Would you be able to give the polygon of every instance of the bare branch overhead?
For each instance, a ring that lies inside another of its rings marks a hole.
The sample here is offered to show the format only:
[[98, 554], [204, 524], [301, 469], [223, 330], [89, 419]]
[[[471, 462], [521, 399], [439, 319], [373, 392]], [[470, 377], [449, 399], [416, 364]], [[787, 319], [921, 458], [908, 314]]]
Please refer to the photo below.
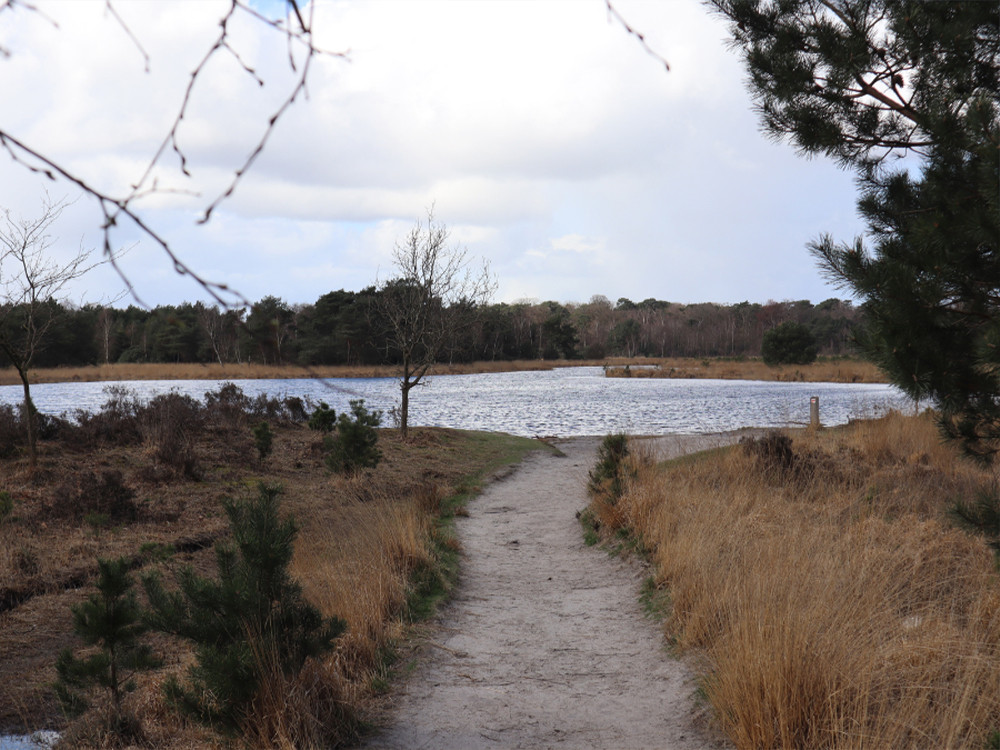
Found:
[[[219, 194], [204, 205], [198, 224], [209, 221], [214, 211], [235, 192], [240, 182], [263, 151], [276, 125], [298, 98], [307, 95], [307, 80], [312, 59], [319, 55], [344, 58], [345, 54], [321, 49], [314, 42], [311, 13], [304, 16], [297, 0], [287, 0], [293, 20], [289, 25], [284, 18], [269, 18], [251, 6], [248, 0], [231, 0], [230, 6], [219, 20], [217, 35], [191, 74], [178, 105], [176, 115], [138, 180], [120, 192], [102, 189], [55, 157], [27, 143], [16, 134], [0, 126], [0, 146], [16, 164], [51, 180], [68, 182], [77, 190], [96, 201], [100, 212], [104, 258], [112, 264], [133, 297], [142, 305], [142, 299], [114, 257], [112, 233], [124, 223], [131, 224], [140, 234], [160, 248], [178, 274], [188, 276], [218, 303], [226, 307], [250, 304], [244, 296], [224, 282], [207, 278], [189, 264], [169, 242], [162, 230], [150, 224], [136, 204], [138, 199], [165, 192], [157, 183], [153, 171], [163, 166], [168, 151], [178, 158], [177, 168], [184, 175], [190, 176], [188, 159], [178, 137], [192, 100], [192, 95], [208, 64], [221, 51], [236, 59], [243, 71], [261, 87], [266, 83], [232, 42], [229, 25], [238, 16], [254, 19], [285, 38], [288, 46], [288, 64], [294, 79], [288, 94], [262, 125], [260, 137], [241, 164], [234, 168], [232, 178]], [[150, 70], [150, 59], [141, 42], [121, 17], [112, 0], [106, 0], [106, 10], [138, 49], [143, 58], [146, 72]], [[22, 9], [41, 14], [33, 5], [19, 0], [4, 0], [0, 5], [0, 12]], [[0, 54], [9, 55], [13, 50], [3, 49]]]

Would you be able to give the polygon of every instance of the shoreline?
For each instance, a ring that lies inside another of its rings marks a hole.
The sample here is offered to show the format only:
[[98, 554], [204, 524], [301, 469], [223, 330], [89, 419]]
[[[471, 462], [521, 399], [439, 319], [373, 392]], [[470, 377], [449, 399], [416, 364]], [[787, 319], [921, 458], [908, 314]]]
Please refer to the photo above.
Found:
[[[760, 359], [632, 358], [610, 358], [601, 360], [539, 360], [493, 361], [436, 365], [428, 375], [474, 374], [550, 370], [557, 368], [589, 366], [605, 367], [608, 377], [742, 380], [788, 382], [884, 383], [888, 380], [871, 364], [861, 360], [840, 358], [822, 359], [811, 365], [794, 365], [766, 366]], [[116, 363], [78, 367], [40, 368], [30, 371], [30, 384], [81, 382], [112, 382], [154, 380], [218, 380], [368, 378], [396, 378], [398, 368], [388, 365], [350, 366], [344, 365], [308, 367], [289, 365], [194, 363]], [[19, 377], [13, 368], [0, 369], [0, 385], [20, 385]]]

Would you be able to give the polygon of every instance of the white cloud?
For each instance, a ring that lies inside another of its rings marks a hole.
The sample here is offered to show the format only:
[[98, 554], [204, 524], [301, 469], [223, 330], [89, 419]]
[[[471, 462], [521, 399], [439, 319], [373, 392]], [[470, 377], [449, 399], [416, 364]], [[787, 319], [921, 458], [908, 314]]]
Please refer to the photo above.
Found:
[[556, 238], [551, 240], [551, 246], [554, 250], [561, 251], [566, 251], [579, 254], [590, 254], [604, 250], [606, 245], [606, 240], [603, 238], [588, 238], [578, 234], [571, 234]]
[[[267, 83], [262, 88], [224, 51], [213, 60], [195, 90], [177, 140], [190, 159], [191, 179], [179, 174], [176, 156], [168, 151], [157, 174], [161, 184], [178, 190], [141, 201], [144, 215], [195, 268], [237, 286], [251, 299], [273, 293], [292, 301], [310, 301], [331, 288], [359, 288], [388, 273], [392, 247], [432, 205], [457, 242], [490, 260], [505, 298], [584, 299], [596, 294], [685, 301], [831, 296], [802, 247], [821, 230], [849, 237], [857, 231], [851, 179], [821, 162], [807, 162], [761, 138], [743, 86], [743, 70], [723, 42], [725, 28], [696, 0], [620, 0], [614, 5], [672, 65], [669, 73], [608, 15], [603, 0], [549, 2], [382, 0], [377, 3], [313, 0], [318, 42], [325, 49], [350, 51], [349, 61], [330, 56], [313, 59], [308, 98], [295, 104], [278, 124], [262, 156], [207, 227], [195, 226], [200, 207], [227, 187], [289, 88], [286, 40], [249, 18], [233, 21], [233, 45]], [[59, 29], [16, 6], [1, 13], [0, 41], [14, 56], [0, 63], [0, 101], [17, 103], [0, 111], [0, 127], [54, 156], [100, 187], [121, 194], [140, 177], [175, 116], [190, 74], [214, 38], [225, 1], [116, 3], [115, 7], [152, 58], [148, 75], [136, 46], [104, 9], [103, 0], [39, 1], [39, 7], [61, 23]], [[199, 289], [174, 274], [160, 252], [146, 243], [128, 266], [152, 303], [194, 298]], [[43, 181], [8, 160], [0, 160], [0, 204], [31, 212]], [[100, 243], [93, 202], [84, 200], [73, 208], [61, 233], [68, 244]], [[138, 235], [126, 224], [115, 238], [123, 244]], [[63, 182], [53, 194], [72, 192]]]

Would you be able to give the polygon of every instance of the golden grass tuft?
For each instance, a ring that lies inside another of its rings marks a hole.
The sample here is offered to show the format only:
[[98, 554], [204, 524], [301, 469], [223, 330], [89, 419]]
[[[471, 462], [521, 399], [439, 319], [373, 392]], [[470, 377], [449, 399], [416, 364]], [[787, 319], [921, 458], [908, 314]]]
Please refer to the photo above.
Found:
[[931, 419], [892, 415], [841, 429], [796, 435], [791, 466], [766, 472], [759, 458], [738, 446], [703, 461], [684, 461], [642, 469], [615, 508], [653, 554], [659, 582], [669, 587], [672, 605], [665, 627], [669, 636], [682, 648], [700, 654], [705, 666], [704, 687], [724, 730], [738, 748], [983, 747], [1000, 722], [1000, 591], [993, 556], [983, 539], [954, 528], [946, 515], [950, 503], [993, 481], [992, 474], [959, 458], [951, 446], [942, 445]]
[[324, 514], [317, 513], [304, 524], [296, 545], [291, 571], [302, 584], [307, 597], [327, 616], [339, 616], [348, 623], [348, 631], [341, 637], [338, 647], [338, 659], [353, 672], [366, 673], [376, 667], [379, 650], [399, 634], [398, 615], [406, 602], [410, 573], [421, 564], [430, 562], [429, 542], [430, 516], [411, 503], [386, 499], [373, 502], [348, 501]]

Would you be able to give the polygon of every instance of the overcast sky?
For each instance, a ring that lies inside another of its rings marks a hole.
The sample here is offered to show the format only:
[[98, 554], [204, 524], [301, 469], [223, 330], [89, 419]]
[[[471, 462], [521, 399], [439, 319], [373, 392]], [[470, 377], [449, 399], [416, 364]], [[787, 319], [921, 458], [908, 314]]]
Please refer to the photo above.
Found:
[[[688, 303], [823, 299], [844, 294], [824, 283], [804, 246], [824, 231], [846, 240], [861, 232], [852, 177], [825, 160], [808, 160], [761, 135], [737, 56], [726, 47], [726, 26], [696, 0], [616, 0], [615, 7], [670, 64], [670, 73], [607, 13], [603, 0], [480, 0], [441, 2], [377, 0], [370, 2], [315, 2], [316, 44], [348, 56], [315, 58], [309, 77], [309, 99], [297, 102], [280, 121], [260, 159], [206, 226], [195, 221], [248, 155], [292, 81], [284, 37], [246, 17], [233, 22], [231, 46], [266, 82], [261, 89], [228, 53], [216, 56], [198, 83], [177, 137], [193, 175], [184, 177], [169, 153], [157, 177], [164, 192], [137, 203], [144, 217], [196, 271], [235, 288], [252, 301], [272, 293], [291, 303], [311, 302], [331, 289], [357, 290], [392, 275], [391, 248], [433, 204], [436, 217], [450, 228], [454, 243], [487, 260], [498, 281], [497, 302], [529, 299], [585, 302], [595, 295]], [[119, 0], [113, 5], [151, 59], [148, 74], [136, 45], [104, 8], [104, 0], [37, 0], [38, 14], [16, 7], [0, 13], [0, 92], [0, 128], [68, 167], [95, 186], [121, 196], [140, 178], [176, 115], [189, 75], [212, 43], [227, 2]], [[116, 246], [131, 246], [121, 264], [144, 301], [154, 306], [206, 298], [196, 284], [177, 276], [161, 251], [126, 225], [112, 235]], [[36, 215], [46, 190], [53, 199], [77, 197], [72, 185], [37, 177], [0, 152], [0, 205], [26, 217]], [[81, 196], [55, 228], [58, 253], [101, 245], [101, 215], [94, 200]], [[98, 269], [72, 289], [74, 300], [112, 300], [123, 286], [110, 269]], [[271, 10], [283, 4], [260, 1], [254, 7]]]

